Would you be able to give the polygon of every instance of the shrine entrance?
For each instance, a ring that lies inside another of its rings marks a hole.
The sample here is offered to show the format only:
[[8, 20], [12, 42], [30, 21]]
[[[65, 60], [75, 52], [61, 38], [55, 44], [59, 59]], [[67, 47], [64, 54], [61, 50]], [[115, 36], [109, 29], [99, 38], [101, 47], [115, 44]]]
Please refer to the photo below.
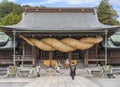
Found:
[[61, 61], [60, 62], [62, 66], [63, 69], [65, 66], [65, 60], [68, 59], [72, 62], [75, 62], [73, 63], [77, 64], [79, 60], [83, 60], [84, 62], [84, 55], [82, 51], [78, 50], [71, 52], [63, 53], [65, 52], [55, 51], [51, 52], [47, 51], [45, 51], [38, 49], [37, 57], [35, 58], [37, 58], [37, 62], [38, 62], [42, 61], [40, 62], [44, 64], [44, 66], [48, 66], [49, 68], [49, 66], [54, 67], [54, 66], [57, 61]]

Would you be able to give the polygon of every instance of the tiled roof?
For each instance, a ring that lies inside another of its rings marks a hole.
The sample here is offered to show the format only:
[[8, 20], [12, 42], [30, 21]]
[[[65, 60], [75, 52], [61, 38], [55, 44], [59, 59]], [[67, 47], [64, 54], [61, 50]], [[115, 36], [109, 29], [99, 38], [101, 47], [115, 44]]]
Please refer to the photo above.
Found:
[[[117, 32], [109, 38], [108, 39], [107, 44], [107, 48], [112, 49], [120, 49], [120, 32]], [[105, 42], [106, 41], [102, 42], [102, 46], [105, 47]]]
[[116, 33], [110, 37], [110, 38], [114, 45], [119, 46], [120, 46], [120, 32], [118, 32]]
[[[9, 51], [9, 49], [13, 50], [14, 46], [14, 42], [10, 40], [5, 44], [7, 45], [1, 46], [0, 45], [0, 50], [3, 50], [8, 49]], [[17, 41], [15, 44], [15, 47], [17, 47]]]
[[8, 41], [9, 40], [9, 36], [4, 33], [5, 32], [0, 32], [0, 46], [4, 46]]
[[106, 29], [110, 30], [111, 29], [115, 28], [115, 29], [119, 27], [117, 26], [110, 26], [101, 24], [98, 20], [97, 15], [94, 10], [94, 8], [46, 8], [42, 9], [27, 9], [23, 14], [23, 16], [21, 22], [15, 25], [9, 26], [1, 26], [2, 29], [7, 29], [22, 30], [43, 31], [82, 31], [80, 30], [87, 31], [96, 30], [98, 31], [104, 29], [102, 30]]
[[[14, 44], [11, 38], [3, 32], [0, 32], [0, 50], [7, 49], [13, 49], [14, 45]], [[15, 48], [17, 46], [17, 42], [16, 41], [16, 45]]]

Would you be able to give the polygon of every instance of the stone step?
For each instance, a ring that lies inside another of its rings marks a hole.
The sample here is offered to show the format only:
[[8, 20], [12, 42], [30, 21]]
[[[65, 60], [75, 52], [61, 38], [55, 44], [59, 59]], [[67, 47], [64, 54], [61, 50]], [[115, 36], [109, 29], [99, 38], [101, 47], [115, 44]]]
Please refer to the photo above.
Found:
[[120, 74], [120, 67], [112, 67], [112, 73], [115, 74]]
[[7, 68], [5, 67], [0, 67], [0, 75], [5, 75], [7, 72]]
[[[78, 64], [76, 65], [78, 69], [82, 69], [86, 67], [85, 66], [83, 60], [78, 60]], [[38, 64], [41, 64], [39, 65], [43, 68], [41, 69], [46, 69], [50, 67], [44, 66], [43, 61], [39, 61]], [[63, 61], [61, 62], [61, 66], [62, 64], [61, 69], [65, 69], [65, 65]], [[53, 68], [54, 68], [54, 67], [53, 66]]]

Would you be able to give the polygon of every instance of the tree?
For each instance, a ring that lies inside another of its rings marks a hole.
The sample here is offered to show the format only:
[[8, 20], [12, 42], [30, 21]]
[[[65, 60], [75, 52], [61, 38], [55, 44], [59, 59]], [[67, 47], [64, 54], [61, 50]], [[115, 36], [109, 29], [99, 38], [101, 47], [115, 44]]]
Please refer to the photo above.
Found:
[[30, 8], [32, 6], [28, 5], [23, 5], [23, 7], [22, 5], [23, 9]]
[[21, 6], [17, 4], [12, 2], [8, 2], [7, 0], [3, 0], [0, 4], [0, 20], [1, 18], [0, 22], [1, 21], [3, 17], [4, 17], [10, 13], [13, 12], [17, 14], [21, 14], [23, 11], [23, 10], [22, 6]]
[[17, 24], [21, 19], [21, 15], [19, 15], [13, 12], [11, 12], [11, 13], [4, 17], [2, 21], [1, 20], [1, 25], [8, 25]]
[[[20, 18], [18, 17], [22, 17], [18, 15], [21, 15], [23, 11], [25, 8], [29, 8], [33, 6], [28, 5], [24, 5], [22, 6], [18, 4], [12, 2], [8, 2], [8, 0], [2, 0], [2, 2], [0, 4], [0, 25], [5, 25], [9, 24], [7, 25], [16, 24], [16, 21], [20, 22], [19, 21]], [[45, 8], [45, 6], [40, 6], [41, 8]], [[12, 18], [9, 18], [11, 15]], [[16, 16], [17, 17], [16, 20], [15, 19]], [[12, 16], [14, 15], [15, 17], [13, 17]], [[14, 18], [13, 20], [11, 19]], [[13, 21], [10, 21], [11, 20]]]
[[98, 18], [101, 23], [109, 25], [116, 25], [120, 24], [119, 21], [117, 21], [118, 16], [119, 17], [117, 13], [113, 8], [112, 5], [109, 4], [109, 0], [102, 0], [99, 5], [97, 9]]

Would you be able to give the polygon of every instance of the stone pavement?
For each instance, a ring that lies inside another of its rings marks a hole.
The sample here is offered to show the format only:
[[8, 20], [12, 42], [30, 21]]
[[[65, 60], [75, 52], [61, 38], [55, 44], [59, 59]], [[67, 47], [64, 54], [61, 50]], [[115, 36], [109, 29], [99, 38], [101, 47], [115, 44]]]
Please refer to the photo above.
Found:
[[[70, 76], [69, 75], [69, 69], [62, 69], [61, 68], [60, 73], [58, 73], [54, 70], [56, 69], [48, 68], [50, 69], [45, 69], [41, 70], [41, 77], [33, 78], [24, 77], [10, 78], [5, 78], [1, 76], [0, 79], [0, 87], [120, 87], [120, 75], [116, 75], [116, 78], [102, 78], [104, 77], [100, 78], [97, 78], [93, 76], [92, 75], [89, 71], [94, 70], [96, 70], [96, 68], [91, 68], [81, 69], [77, 69], [75, 80], [72, 80]], [[97, 69], [99, 69], [98, 67]], [[85, 78], [86, 77], [88, 78]]]
[[[58, 73], [53, 69], [45, 69], [41, 70], [41, 77], [33, 78], [24, 77], [10, 78], [5, 78], [1, 76], [0, 79], [0, 87], [120, 87], [120, 75], [117, 75], [115, 76], [116, 78], [100, 78], [92, 76], [88, 71], [91, 70], [97, 70], [92, 68], [87, 69], [87, 68], [85, 69], [77, 69], [77, 74], [75, 78], [75, 80], [72, 80], [70, 76], [69, 75], [69, 69], [61, 69], [60, 73]], [[85, 78], [86, 77], [88, 78]]]
[[[70, 74], [70, 70], [68, 69], [62, 69], [61, 68], [60, 73], [57, 73], [55, 69], [50, 68], [48, 69], [42, 69], [40, 73], [41, 73], [41, 76], [47, 76], [54, 75], [52, 76], [59, 75], [65, 75], [69, 76]], [[87, 68], [85, 69], [77, 69], [76, 72], [77, 77], [78, 76], [89, 77], [93, 77], [91, 73], [89, 73]]]
[[24, 86], [25, 87], [101, 87], [91, 81], [85, 78], [80, 76], [76, 76], [75, 79], [76, 80], [72, 80], [70, 76], [56, 75], [58, 76], [42, 76], [35, 79]]
[[35, 78], [19, 78], [21, 77], [17, 78], [5, 78], [1, 77], [0, 79], [0, 83], [20, 83], [24, 82], [25, 83], [29, 82]]
[[30, 81], [34, 79], [32, 78], [8, 78], [0, 77], [0, 87], [22, 87], [26, 84], [30, 82]]
[[0, 83], [0, 87], [22, 87], [27, 83], [23, 83], [17, 82], [19, 83]]
[[97, 84], [101, 87], [120, 87], [120, 75], [119, 77], [113, 78], [89, 78], [89, 79]]

